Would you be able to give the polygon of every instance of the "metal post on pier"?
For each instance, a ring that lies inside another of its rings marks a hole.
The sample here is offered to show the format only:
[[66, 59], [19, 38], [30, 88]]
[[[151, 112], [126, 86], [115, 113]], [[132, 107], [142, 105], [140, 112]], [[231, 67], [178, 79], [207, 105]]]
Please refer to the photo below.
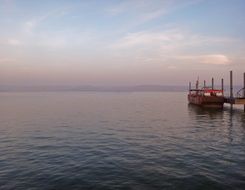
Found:
[[191, 89], [191, 82], [189, 82], [189, 92]]
[[[244, 72], [243, 78], [244, 78], [243, 91], [243, 98], [245, 98], [245, 74]], [[244, 113], [245, 111], [245, 103], [244, 105]]]
[[206, 81], [204, 79], [204, 88], [206, 88]]
[[230, 99], [231, 103], [230, 101], [231, 109], [233, 108], [233, 101], [232, 103], [233, 99], [233, 74], [231, 70], [230, 72]]
[[222, 95], [224, 95], [224, 79], [222, 77], [221, 81], [221, 85]]
[[212, 78], [212, 91], [214, 88], [214, 78]]

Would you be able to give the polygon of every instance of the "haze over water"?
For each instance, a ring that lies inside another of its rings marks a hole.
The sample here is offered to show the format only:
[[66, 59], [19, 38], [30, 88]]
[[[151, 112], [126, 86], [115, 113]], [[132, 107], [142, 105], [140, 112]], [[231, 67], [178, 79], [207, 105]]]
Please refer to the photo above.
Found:
[[186, 93], [180, 92], [76, 92], [11, 93], [2, 92], [0, 96], [0, 189], [8, 190], [13, 189], [18, 190], [31, 189], [35, 190], [50, 189], [170, 189], [244, 189], [245, 183], [245, 115], [241, 109], [236, 109], [232, 114], [227, 106], [222, 110], [205, 110], [187, 104]]

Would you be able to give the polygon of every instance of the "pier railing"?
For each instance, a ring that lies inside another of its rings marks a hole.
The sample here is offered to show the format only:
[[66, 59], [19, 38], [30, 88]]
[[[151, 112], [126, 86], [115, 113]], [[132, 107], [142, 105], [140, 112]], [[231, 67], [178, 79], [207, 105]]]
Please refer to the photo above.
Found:
[[245, 92], [244, 94], [245, 88], [245, 87], [241, 89], [236, 93], [236, 98], [245, 98]]
[[244, 82], [244, 87], [242, 88], [238, 91], [237, 92], [235, 96], [233, 96], [233, 84], [232, 71], [230, 71], [230, 95], [229, 97], [225, 97], [225, 103], [229, 103], [231, 105], [231, 109], [232, 109], [232, 105], [235, 104], [243, 104], [244, 106], [244, 113], [245, 111], [245, 72], [243, 76]]

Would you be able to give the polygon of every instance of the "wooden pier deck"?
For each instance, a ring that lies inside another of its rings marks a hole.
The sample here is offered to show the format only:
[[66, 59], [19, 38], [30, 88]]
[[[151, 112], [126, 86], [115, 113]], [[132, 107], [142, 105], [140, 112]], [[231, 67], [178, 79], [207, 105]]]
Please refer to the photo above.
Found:
[[235, 104], [245, 105], [245, 97], [239, 98], [235, 98], [225, 97], [224, 102], [224, 103]]
[[225, 97], [224, 99], [224, 103], [226, 103], [230, 104], [232, 110], [233, 106], [233, 104], [239, 104], [244, 106], [244, 113], [245, 111], [245, 72], [243, 75], [243, 88], [238, 91], [234, 97], [233, 92], [233, 73], [234, 72], [230, 71], [230, 95], [229, 97]]

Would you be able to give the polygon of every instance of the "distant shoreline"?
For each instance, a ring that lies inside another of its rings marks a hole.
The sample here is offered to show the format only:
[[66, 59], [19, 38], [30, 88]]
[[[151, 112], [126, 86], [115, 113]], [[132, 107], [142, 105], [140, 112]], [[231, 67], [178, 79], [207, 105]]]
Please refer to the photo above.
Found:
[[60, 92], [72, 91], [97, 92], [164, 92], [169, 91], [178, 92], [182, 92], [187, 90], [187, 86], [174, 86], [154, 85], [137, 85], [135, 86], [0, 86], [0, 92], [50, 92]]
[[[172, 85], [168, 85], [170, 86], [164, 85], [145, 85], [125, 86], [94, 86], [90, 85], [82, 86], [34, 86], [19, 86], [4, 85], [0, 86], [0, 92], [73, 92], [71, 91], [78, 92], [184, 92], [188, 91], [188, 86]], [[241, 88], [241, 86], [234, 86], [234, 92], [235, 92]], [[229, 89], [229, 86], [225, 86], [226, 93]]]

